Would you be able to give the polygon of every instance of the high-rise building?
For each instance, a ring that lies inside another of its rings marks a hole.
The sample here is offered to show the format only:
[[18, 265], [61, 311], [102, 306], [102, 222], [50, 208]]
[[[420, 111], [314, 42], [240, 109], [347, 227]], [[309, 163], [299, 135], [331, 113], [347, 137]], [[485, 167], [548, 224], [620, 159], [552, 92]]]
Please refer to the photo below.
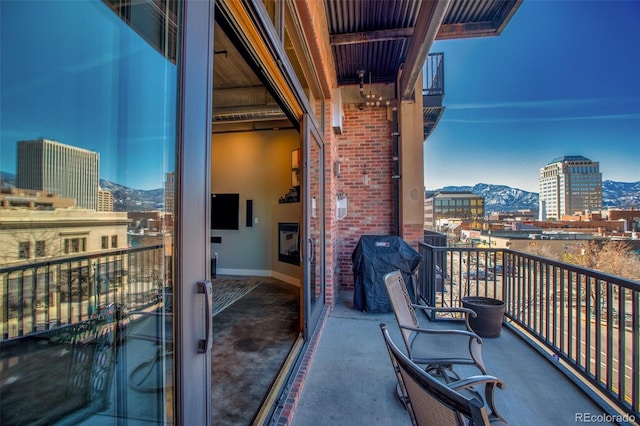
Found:
[[563, 215], [572, 214], [578, 211], [589, 211], [602, 210], [602, 175], [599, 170], [599, 163], [590, 160], [582, 156], [563, 156], [555, 159], [540, 169], [539, 186], [540, 220], [546, 220], [551, 218], [560, 219]]
[[165, 202], [164, 208], [164, 212], [169, 213], [174, 213], [175, 188], [175, 175], [174, 171], [169, 173], [166, 173], [165, 190], [164, 202]]
[[97, 210], [103, 212], [110, 212], [114, 210], [114, 198], [111, 192], [100, 188], [98, 190], [98, 206]]
[[40, 190], [57, 194], [62, 197], [75, 199], [77, 206], [87, 209], [97, 210], [98, 205], [99, 153], [41, 138], [36, 140], [24, 141], [19, 141], [17, 145], [17, 167], [16, 186], [20, 188]]

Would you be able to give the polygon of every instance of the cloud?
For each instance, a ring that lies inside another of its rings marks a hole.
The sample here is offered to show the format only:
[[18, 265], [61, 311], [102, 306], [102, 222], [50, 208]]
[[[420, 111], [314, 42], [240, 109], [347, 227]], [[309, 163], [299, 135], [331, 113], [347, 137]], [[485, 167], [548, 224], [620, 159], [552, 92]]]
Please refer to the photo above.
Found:
[[468, 119], [462, 118], [446, 118], [446, 116], [441, 119], [441, 123], [458, 123], [481, 124], [519, 123], [550, 122], [581, 121], [579, 120], [619, 120], [640, 119], [640, 113], [628, 113], [626, 114], [585, 115], [580, 116], [558, 117], [531, 117], [509, 118]]
[[472, 103], [450, 104], [446, 105], [447, 110], [479, 110], [494, 108], [508, 108], [512, 109], [516, 108], [567, 107], [577, 107], [595, 104], [600, 105], [604, 103], [615, 102], [617, 103], [622, 102], [640, 102], [640, 98], [634, 97], [632, 98], [597, 98], [575, 99], [562, 99], [540, 100], [506, 101], [501, 101], [481, 103]]

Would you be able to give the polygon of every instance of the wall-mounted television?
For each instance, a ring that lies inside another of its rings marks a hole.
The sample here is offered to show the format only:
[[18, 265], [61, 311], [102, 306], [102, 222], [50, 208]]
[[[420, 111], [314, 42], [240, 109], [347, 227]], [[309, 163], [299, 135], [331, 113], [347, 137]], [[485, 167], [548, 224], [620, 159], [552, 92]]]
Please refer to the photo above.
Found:
[[239, 194], [235, 193], [217, 193], [215, 194], [211, 194], [211, 229], [218, 230], [239, 230]]

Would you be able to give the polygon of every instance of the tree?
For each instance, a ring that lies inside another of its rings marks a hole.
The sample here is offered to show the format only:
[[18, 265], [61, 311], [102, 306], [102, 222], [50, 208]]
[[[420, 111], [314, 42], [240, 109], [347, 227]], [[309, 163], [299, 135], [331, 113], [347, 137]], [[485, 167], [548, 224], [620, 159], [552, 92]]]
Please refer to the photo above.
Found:
[[627, 243], [623, 241], [607, 241], [603, 242], [595, 241], [591, 241], [587, 243], [568, 248], [562, 255], [562, 261], [572, 264], [637, 281], [640, 280], [640, 255], [636, 254], [631, 246]]

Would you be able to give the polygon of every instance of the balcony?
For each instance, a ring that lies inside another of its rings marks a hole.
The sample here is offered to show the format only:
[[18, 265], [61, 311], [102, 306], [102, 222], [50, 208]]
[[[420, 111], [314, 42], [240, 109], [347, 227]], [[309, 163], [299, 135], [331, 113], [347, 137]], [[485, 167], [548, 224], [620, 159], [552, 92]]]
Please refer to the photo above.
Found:
[[444, 53], [430, 53], [427, 58], [423, 67], [423, 76], [422, 87], [423, 103], [424, 139], [426, 140], [433, 131], [437, 125], [444, 112], [445, 108], [443, 105], [444, 94]]
[[[159, 335], [160, 317], [167, 320], [166, 330], [171, 328], [171, 295], [168, 283], [162, 279], [171, 264], [162, 244], [143, 247], [72, 256], [0, 268], [0, 392], [2, 403], [0, 423], [13, 424], [49, 424], [64, 418], [68, 424], [75, 424], [111, 405], [119, 408], [123, 404], [113, 404], [114, 392], [111, 388], [118, 389], [118, 398], [126, 398], [127, 386], [120, 386], [128, 364], [122, 361], [125, 349], [129, 351], [128, 359], [147, 368], [152, 381], [158, 374], [150, 374], [155, 367], [142, 361], [156, 358], [160, 345], [152, 338], [139, 337]], [[148, 405], [141, 403], [130, 408], [131, 413], [138, 414]], [[155, 394], [146, 391], [139, 400], [157, 398]], [[123, 315], [123, 307], [128, 308], [128, 315]], [[131, 375], [141, 376], [136, 370]]]
[[[461, 306], [461, 298], [467, 296], [485, 296], [505, 301], [506, 311], [503, 327], [523, 341], [549, 361], [550, 367], [560, 371], [606, 412], [613, 415], [622, 413], [640, 418], [640, 379], [637, 373], [640, 369], [640, 284], [630, 280], [515, 251], [500, 249], [463, 248], [440, 247], [421, 243], [420, 250], [423, 261], [418, 287], [419, 302], [432, 306]], [[456, 318], [439, 317], [430, 319], [435, 322], [457, 321]]]
[[[424, 262], [419, 272], [417, 295], [421, 303], [438, 306], [460, 306], [460, 298], [466, 294], [502, 298], [506, 303], [506, 314], [501, 337], [483, 339], [483, 356], [488, 370], [506, 383], [506, 389], [496, 391], [496, 406], [509, 423], [519, 425], [566, 424], [589, 422], [600, 424], [639, 424], [639, 371], [640, 342], [639, 326], [640, 284], [631, 281], [509, 250], [443, 247], [421, 244], [420, 251]], [[365, 313], [353, 310], [353, 292], [343, 292], [328, 316], [294, 416], [293, 425], [318, 424], [410, 424], [409, 417], [394, 396], [395, 377], [377, 325], [381, 322], [387, 323], [394, 339], [402, 348], [402, 341], [393, 313]], [[435, 328], [461, 328], [460, 318], [421, 318], [421, 322]], [[464, 374], [478, 374], [470, 367], [457, 367]]]
[[[421, 244], [420, 251], [423, 261], [419, 274], [417, 294], [421, 303], [438, 306], [459, 306], [462, 295], [474, 295], [500, 298], [506, 302], [506, 314], [501, 337], [484, 339], [483, 354], [489, 372], [505, 381], [506, 389], [497, 391], [496, 403], [500, 411], [512, 425], [569, 424], [587, 416], [605, 416], [605, 423], [637, 424], [640, 414], [640, 380], [636, 372], [640, 370], [640, 285], [632, 281], [510, 250], [450, 247]], [[0, 307], [2, 331], [0, 373], [12, 369], [22, 360], [23, 377], [39, 377], [37, 390], [58, 389], [64, 378], [57, 380], [51, 365], [26, 362], [42, 350], [38, 337], [59, 341], [77, 336], [77, 349], [83, 353], [91, 327], [104, 331], [105, 325], [96, 314], [105, 306], [123, 304], [141, 313], [157, 307], [165, 284], [156, 279], [166, 260], [161, 246], [150, 246], [0, 269]], [[341, 292], [333, 310], [327, 312], [319, 331], [319, 339], [292, 424], [409, 424], [409, 417], [393, 395], [395, 379], [378, 325], [381, 321], [389, 324], [393, 337], [401, 343], [393, 313], [374, 314], [352, 310], [353, 293]], [[429, 326], [447, 328], [461, 326], [459, 317], [430, 318]], [[61, 402], [53, 400], [32, 412], [34, 419], [58, 415], [52, 408]], [[105, 402], [94, 396], [91, 401], [64, 401], [91, 410]], [[108, 357], [111, 345], [100, 341], [104, 334], [98, 333], [96, 354]], [[20, 410], [29, 397], [13, 401]], [[41, 380], [44, 368], [50, 380]], [[3, 383], [3, 394], [12, 384]], [[64, 398], [64, 392], [50, 392]], [[144, 325], [133, 323], [130, 330]], [[141, 358], [150, 355], [139, 350]], [[119, 331], [111, 330], [116, 340]]]

